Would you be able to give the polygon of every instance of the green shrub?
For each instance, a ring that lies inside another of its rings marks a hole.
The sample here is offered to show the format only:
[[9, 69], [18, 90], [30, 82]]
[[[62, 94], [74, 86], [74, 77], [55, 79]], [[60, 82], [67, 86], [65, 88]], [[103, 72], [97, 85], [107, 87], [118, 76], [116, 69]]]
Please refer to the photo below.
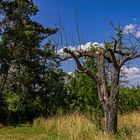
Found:
[[139, 110], [140, 108], [140, 88], [134, 87], [132, 88], [122, 88], [120, 89], [119, 102], [118, 109], [119, 107], [119, 112], [123, 113], [127, 112], [131, 112], [137, 110]]

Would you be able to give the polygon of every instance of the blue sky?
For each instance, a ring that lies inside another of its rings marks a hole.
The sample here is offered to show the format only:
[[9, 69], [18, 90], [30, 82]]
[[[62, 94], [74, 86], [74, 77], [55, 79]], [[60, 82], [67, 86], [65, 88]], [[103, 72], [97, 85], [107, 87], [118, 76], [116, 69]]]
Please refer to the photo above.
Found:
[[[58, 15], [60, 15], [62, 24], [65, 28], [66, 31], [68, 35], [75, 34], [76, 27], [75, 26], [75, 10], [77, 10], [78, 21], [79, 25], [80, 33], [81, 34], [83, 43], [90, 41], [95, 41], [101, 42], [109, 38], [110, 33], [110, 27], [107, 20], [111, 20], [116, 24], [120, 22], [123, 25], [128, 24], [134, 22], [140, 23], [140, 10], [139, 6], [140, 4], [140, 0], [34, 0], [40, 10], [40, 12], [36, 18], [38, 21], [45, 25], [47, 25], [51, 27], [56, 26], [54, 25], [58, 23]], [[134, 21], [134, 19], [138, 20]], [[77, 37], [76, 35], [75, 38]]]
[[[110, 39], [110, 36], [113, 32], [111, 27], [108, 22], [109, 20], [113, 21], [116, 25], [119, 23], [123, 26], [125, 26], [130, 24], [139, 26], [140, 20], [140, 0], [34, 0], [35, 3], [38, 7], [40, 11], [36, 17], [34, 17], [34, 19], [46, 26], [49, 27], [54, 27], [59, 26], [59, 16], [60, 16], [62, 27], [64, 27], [64, 29], [69, 39], [68, 42], [69, 45], [72, 45], [72, 39], [74, 43], [78, 43], [78, 40], [76, 28], [76, 19], [78, 19], [78, 23], [80, 34], [81, 41], [80, 42], [81, 44], [85, 44], [88, 42], [97, 42], [101, 43], [105, 41]], [[73, 62], [66, 62], [63, 64], [63, 68], [68, 72], [72, 71], [76, 68]], [[135, 61], [133, 64], [139, 68], [139, 61]]]

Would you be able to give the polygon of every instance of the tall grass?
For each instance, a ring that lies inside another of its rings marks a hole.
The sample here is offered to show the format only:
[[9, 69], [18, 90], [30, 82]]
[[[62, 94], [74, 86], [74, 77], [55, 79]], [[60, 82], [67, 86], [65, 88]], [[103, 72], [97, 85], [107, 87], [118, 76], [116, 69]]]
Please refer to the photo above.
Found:
[[138, 140], [140, 136], [140, 112], [133, 112], [135, 113], [131, 113], [119, 116], [119, 127], [118, 134], [115, 136], [108, 135], [103, 132], [96, 129], [95, 122], [92, 121], [88, 119], [83, 115], [79, 114], [73, 114], [69, 115], [61, 116], [50, 118], [46, 120], [42, 118], [35, 120], [33, 126], [36, 127], [40, 126], [41, 127], [45, 127], [48, 133], [48, 138], [52, 136], [52, 134], [59, 140], [59, 139], [74, 140], [103, 140], [122, 139], [134, 139]]
[[133, 112], [135, 113], [131, 113], [119, 116], [119, 127], [118, 134], [115, 136], [105, 134], [104, 132], [97, 129], [94, 122], [89, 119], [88, 118], [81, 114], [76, 114], [62, 115], [46, 119], [44, 118], [39, 118], [35, 119], [32, 125], [19, 126], [14, 128], [12, 127], [5, 127], [0, 129], [0, 140], [116, 140], [114, 139], [123, 140], [139, 140], [140, 138], [140, 112]]

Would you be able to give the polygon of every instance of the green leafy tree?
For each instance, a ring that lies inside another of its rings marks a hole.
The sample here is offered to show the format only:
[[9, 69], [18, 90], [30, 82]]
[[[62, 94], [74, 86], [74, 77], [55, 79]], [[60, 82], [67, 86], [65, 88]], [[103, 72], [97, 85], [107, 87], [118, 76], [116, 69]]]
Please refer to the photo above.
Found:
[[138, 110], [140, 110], [140, 90], [139, 86], [137, 87], [131, 87], [133, 88], [127, 87], [122, 87], [120, 90], [119, 100], [118, 107], [120, 113], [132, 112]]
[[[58, 29], [47, 28], [40, 24], [32, 20], [32, 16], [36, 15], [38, 11], [38, 7], [34, 5], [33, 0], [2, 0], [0, 3], [0, 18], [1, 16], [0, 25], [0, 82], [0, 99], [1, 103], [5, 104], [6, 103], [10, 112], [20, 112], [19, 108], [23, 108], [20, 106], [23, 106], [26, 115], [30, 114], [29, 118], [32, 118], [37, 111], [39, 112], [43, 108], [41, 104], [45, 97], [47, 93], [46, 78], [53, 69], [57, 69], [57, 60], [53, 57], [55, 57], [54, 46], [48, 38], [51, 35], [56, 33]], [[46, 42], [43, 45], [42, 41]]]
[[[67, 93], [67, 97], [66, 102], [68, 102], [68, 106], [69, 110], [74, 111], [79, 111], [83, 112], [87, 111], [91, 112], [93, 108], [92, 107], [96, 108], [98, 106], [97, 87], [95, 83], [86, 75], [81, 72], [77, 72], [77, 71], [70, 75], [68, 80], [66, 84]], [[87, 59], [85, 63], [83, 64], [86, 65], [87, 67], [91, 67], [95, 69], [97, 69], [94, 67], [96, 67], [93, 59]]]

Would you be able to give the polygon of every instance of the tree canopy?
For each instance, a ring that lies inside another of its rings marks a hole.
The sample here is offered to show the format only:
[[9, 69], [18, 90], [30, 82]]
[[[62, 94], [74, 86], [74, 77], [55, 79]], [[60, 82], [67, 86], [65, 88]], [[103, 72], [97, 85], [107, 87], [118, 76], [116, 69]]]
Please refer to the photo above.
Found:
[[[0, 44], [0, 97], [1, 103], [5, 104], [10, 112], [25, 112], [27, 116], [28, 114], [32, 116], [36, 115], [42, 112], [41, 110], [45, 110], [46, 106], [47, 98], [53, 94], [59, 89], [55, 86], [53, 90], [49, 86], [52, 85], [59, 84], [60, 88], [63, 90], [61, 87], [61, 83], [64, 79], [59, 77], [61, 77], [63, 72], [59, 70], [58, 65], [58, 61], [55, 56], [56, 56], [55, 51], [55, 46], [48, 37], [56, 33], [59, 29], [48, 28], [35, 21], [32, 20], [32, 16], [35, 16], [39, 10], [34, 4], [32, 0], [3, 0], [0, 4], [0, 14], [2, 18], [0, 22], [0, 39], [1, 37]], [[49, 81], [49, 79], [54, 79], [56, 75], [56, 80]], [[60, 78], [62, 81], [57, 80]], [[45, 44], [42, 42], [46, 42]]]

